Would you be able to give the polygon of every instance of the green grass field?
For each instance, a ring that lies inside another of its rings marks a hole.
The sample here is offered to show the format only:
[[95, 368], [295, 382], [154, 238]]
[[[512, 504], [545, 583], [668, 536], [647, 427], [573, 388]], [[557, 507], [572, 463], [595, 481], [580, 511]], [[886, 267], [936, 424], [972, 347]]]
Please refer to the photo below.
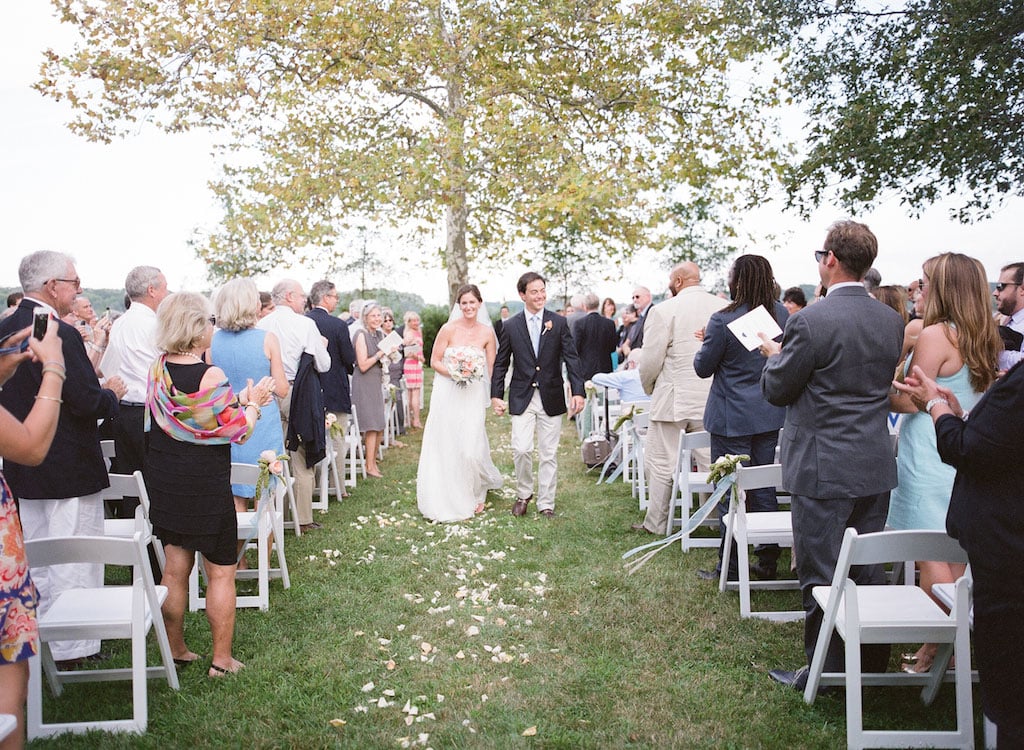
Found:
[[[271, 611], [239, 610], [234, 652], [248, 667], [230, 679], [210, 680], [199, 664], [180, 670], [181, 690], [175, 693], [158, 680], [150, 680], [148, 733], [141, 737], [94, 734], [35, 742], [31, 747], [486, 748], [619, 748], [623, 747], [836, 748], [846, 744], [843, 698], [825, 696], [809, 707], [797, 693], [769, 682], [767, 669], [802, 665], [802, 625], [739, 619], [737, 597], [695, 577], [697, 568], [714, 566], [714, 549], [664, 551], [633, 576], [626, 576], [619, 555], [648, 539], [628, 530], [641, 517], [627, 484], [598, 485], [581, 463], [574, 429], [567, 422], [562, 441], [556, 518], [538, 517], [533, 504], [523, 519], [509, 515], [513, 497], [508, 418], [487, 417], [494, 459], [507, 478], [505, 493], [491, 493], [485, 513], [467, 523], [440, 525], [424, 522], [416, 511], [415, 482], [420, 434], [404, 437], [407, 447], [390, 449], [381, 467], [386, 479], [362, 482], [349, 498], [318, 518], [326, 528], [286, 542], [292, 588], [271, 582]], [[954, 724], [952, 685], [946, 685], [933, 707], [925, 708], [912, 688], [871, 688], [865, 694], [866, 727], [951, 728]], [[130, 712], [129, 683], [69, 685], [59, 700], [46, 695], [46, 719], [116, 718]], [[187, 640], [196, 653], [210, 654], [209, 630], [202, 613], [187, 615]], [[798, 608], [799, 592], [760, 593], [757, 602], [780, 609]], [[104, 646], [126, 664], [125, 644], [112, 641]]]

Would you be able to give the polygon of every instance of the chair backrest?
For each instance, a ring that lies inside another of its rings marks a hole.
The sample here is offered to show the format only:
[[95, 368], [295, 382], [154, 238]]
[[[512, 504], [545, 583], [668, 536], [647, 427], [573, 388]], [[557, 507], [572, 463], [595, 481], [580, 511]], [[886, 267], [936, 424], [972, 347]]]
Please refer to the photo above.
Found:
[[108, 474], [109, 482], [109, 487], [101, 491], [103, 499], [114, 500], [137, 496], [148, 514], [149, 500], [142, 473], [138, 470], [131, 474]]
[[681, 432], [679, 438], [679, 450], [693, 450], [705, 448], [710, 448], [710, 433], [706, 431], [697, 431], [695, 432]]
[[105, 462], [108, 472], [111, 465], [111, 460], [116, 457], [115, 441], [108, 439], [100, 441], [101, 452]]
[[738, 490], [748, 490], [781, 486], [782, 480], [781, 464], [769, 464], [758, 466], [737, 466], [735, 486]]
[[967, 563], [967, 554], [960, 545], [943, 531], [933, 530], [892, 530], [860, 535], [853, 528], [846, 530], [836, 569], [837, 578], [834, 584], [842, 584], [840, 572], [852, 565], [866, 565], [917, 560], [925, 560], [956, 563]]
[[25, 550], [27, 559], [31, 568], [74, 563], [88, 563], [130, 566], [139, 565], [142, 561], [144, 546], [144, 535], [137, 531], [133, 537], [81, 536], [69, 537], [49, 537], [25, 541]]
[[259, 466], [255, 464], [237, 463], [231, 463], [231, 469], [230, 480], [232, 484], [256, 485], [259, 473]]

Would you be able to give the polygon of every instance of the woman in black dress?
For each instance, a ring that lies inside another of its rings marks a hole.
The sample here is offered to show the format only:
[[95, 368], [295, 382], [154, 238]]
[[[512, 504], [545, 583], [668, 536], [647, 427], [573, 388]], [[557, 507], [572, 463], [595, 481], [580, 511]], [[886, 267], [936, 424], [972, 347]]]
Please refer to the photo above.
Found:
[[244, 442], [251, 434], [263, 406], [270, 401], [274, 384], [269, 376], [235, 394], [222, 370], [205, 363], [202, 354], [208, 349], [214, 328], [209, 302], [201, 294], [181, 293], [168, 296], [157, 309], [157, 345], [165, 354], [155, 361], [149, 379], [146, 416], [147, 446], [145, 477], [151, 500], [151, 517], [155, 535], [162, 540], [167, 554], [162, 582], [169, 590], [162, 611], [175, 663], [183, 665], [201, 658], [185, 645], [183, 627], [188, 581], [196, 551], [204, 556], [208, 581], [206, 614], [212, 630], [213, 652], [209, 674], [212, 678], [235, 672], [245, 666], [231, 656], [235, 613], [235, 573], [237, 561], [237, 521], [230, 482], [230, 444]]

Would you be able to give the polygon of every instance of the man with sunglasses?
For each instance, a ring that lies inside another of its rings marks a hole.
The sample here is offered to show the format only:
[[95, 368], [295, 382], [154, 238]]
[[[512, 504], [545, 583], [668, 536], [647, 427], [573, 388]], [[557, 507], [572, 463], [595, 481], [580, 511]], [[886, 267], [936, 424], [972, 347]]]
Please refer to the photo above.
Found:
[[[783, 486], [790, 494], [796, 565], [805, 611], [804, 643], [807, 665], [811, 663], [823, 613], [814, 600], [812, 588], [831, 584], [846, 527], [864, 534], [883, 530], [887, 516], [889, 492], [897, 483], [896, 465], [888, 430], [889, 390], [902, 347], [904, 324], [897, 312], [869, 296], [861, 281], [877, 256], [877, 239], [865, 224], [841, 220], [830, 227], [822, 249], [814, 253], [826, 297], [788, 319], [781, 345], [764, 336], [761, 352], [768, 357], [761, 379], [761, 390], [770, 403], [788, 408], [780, 442]], [[890, 647], [878, 644], [863, 647], [864, 671], [885, 671]], [[807, 683], [807, 666], [795, 671], [770, 670], [772, 680], [802, 691]], [[845, 660], [841, 642], [833, 637], [825, 658], [825, 672], [843, 672]], [[860, 584], [879, 584], [885, 577], [880, 565], [861, 568], [853, 578]]]
[[998, 312], [1006, 318], [999, 330], [1006, 345], [1006, 350], [999, 355], [998, 366], [1004, 372], [1022, 359], [1022, 335], [1024, 335], [1024, 285], [1024, 262], [1016, 262], [1004, 266], [1001, 270], [999, 282], [995, 286], [994, 296]]

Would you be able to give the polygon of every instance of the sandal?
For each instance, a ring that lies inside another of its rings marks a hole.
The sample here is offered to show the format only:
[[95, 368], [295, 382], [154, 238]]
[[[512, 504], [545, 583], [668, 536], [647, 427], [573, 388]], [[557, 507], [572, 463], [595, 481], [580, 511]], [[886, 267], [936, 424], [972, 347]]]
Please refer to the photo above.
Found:
[[234, 670], [220, 666], [212, 662], [211, 662], [208, 677], [217, 679], [231, 675], [237, 674], [244, 666], [240, 662], [238, 667]]

